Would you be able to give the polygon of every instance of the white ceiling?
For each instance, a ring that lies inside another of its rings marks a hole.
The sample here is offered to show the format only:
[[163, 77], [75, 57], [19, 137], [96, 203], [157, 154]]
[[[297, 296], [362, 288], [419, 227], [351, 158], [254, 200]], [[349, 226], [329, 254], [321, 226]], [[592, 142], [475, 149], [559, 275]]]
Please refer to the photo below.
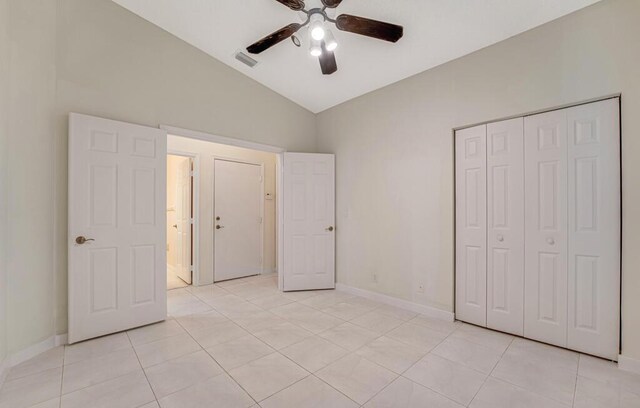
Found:
[[[475, 51], [592, 4], [600, 0], [346, 0], [335, 10], [334, 14], [346, 13], [404, 25], [404, 36], [396, 45], [333, 29], [339, 43], [336, 53], [339, 71], [330, 76], [322, 76], [317, 59], [309, 55], [306, 28], [298, 32], [303, 44], [299, 49], [287, 40], [255, 57], [260, 63], [252, 69], [235, 60], [234, 54], [266, 35], [292, 22], [300, 22], [300, 14], [272, 0], [112, 0], [117, 3], [311, 111], [317, 113], [348, 100]], [[306, 0], [307, 9], [319, 6], [321, 0]]]

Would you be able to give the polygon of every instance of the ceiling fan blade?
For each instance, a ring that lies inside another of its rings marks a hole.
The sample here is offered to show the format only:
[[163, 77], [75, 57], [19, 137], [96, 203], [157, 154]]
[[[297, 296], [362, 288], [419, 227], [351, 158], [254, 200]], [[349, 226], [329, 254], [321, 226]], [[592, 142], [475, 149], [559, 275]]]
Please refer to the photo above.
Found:
[[329, 8], [335, 8], [339, 6], [342, 1], [343, 0], [322, 0], [323, 5]]
[[253, 44], [247, 47], [247, 51], [252, 54], [259, 54], [269, 48], [290, 37], [300, 29], [301, 25], [297, 23], [293, 23], [265, 37]]
[[305, 6], [304, 1], [302, 0], [275, 0], [293, 10], [298, 11], [303, 10]]
[[326, 49], [325, 41], [322, 41], [321, 46], [322, 50], [322, 54], [319, 56], [319, 60], [322, 72], [325, 75], [331, 75], [337, 71], [337, 63], [335, 58], [335, 54], [333, 52]]
[[340, 30], [354, 33], [370, 37], [395, 43], [403, 36], [403, 27], [398, 25], [388, 23], [350, 15], [342, 14], [336, 18], [336, 27]]

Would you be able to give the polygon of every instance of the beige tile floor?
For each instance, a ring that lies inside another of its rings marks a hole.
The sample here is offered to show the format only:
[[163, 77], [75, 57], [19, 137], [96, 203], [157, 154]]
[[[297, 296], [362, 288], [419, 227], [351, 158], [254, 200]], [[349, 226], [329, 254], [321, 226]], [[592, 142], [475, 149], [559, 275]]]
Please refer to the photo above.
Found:
[[640, 407], [640, 376], [619, 370], [614, 363], [469, 325], [439, 321], [338, 291], [278, 293], [274, 274], [226, 282], [205, 287], [191, 287], [168, 291], [169, 318], [166, 322], [70, 346], [53, 349], [13, 368], [0, 391], [0, 408], [91, 408], [148, 408], [251, 407], [274, 408], [424, 407], [521, 408], [529, 407], [624, 408]]
[[172, 290], [170, 289], [174, 289], [181, 288], [189, 286], [187, 283], [180, 278], [178, 276], [174, 269], [167, 266], [167, 289]]

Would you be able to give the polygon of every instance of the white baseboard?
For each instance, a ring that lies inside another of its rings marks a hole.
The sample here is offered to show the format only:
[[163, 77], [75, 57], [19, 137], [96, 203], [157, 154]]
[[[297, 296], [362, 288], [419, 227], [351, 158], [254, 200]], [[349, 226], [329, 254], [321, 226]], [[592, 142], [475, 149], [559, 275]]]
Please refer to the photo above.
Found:
[[337, 282], [336, 286], [336, 290], [339, 290], [369, 299], [407, 310], [440, 320], [450, 321], [450, 322], [454, 321], [454, 313], [429, 306], [423, 305], [386, 295], [346, 285]]
[[10, 369], [15, 366], [32, 358], [44, 352], [67, 343], [67, 334], [62, 334], [60, 335], [54, 335], [43, 341], [11, 355], [7, 356], [0, 365], [0, 388], [5, 380]]
[[640, 374], [640, 360], [629, 357], [623, 355], [619, 355], [618, 360], [618, 365], [619, 369], [635, 373]]

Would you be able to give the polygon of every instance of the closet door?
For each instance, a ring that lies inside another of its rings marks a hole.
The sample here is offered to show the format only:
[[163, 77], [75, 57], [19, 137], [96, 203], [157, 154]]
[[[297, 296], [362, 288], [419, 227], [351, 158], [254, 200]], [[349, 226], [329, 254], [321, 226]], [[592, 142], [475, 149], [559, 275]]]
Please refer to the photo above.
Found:
[[526, 198], [525, 215], [525, 337], [565, 347], [567, 343], [567, 140], [567, 111], [563, 110], [546, 113], [525, 118], [525, 194]]
[[456, 317], [461, 320], [482, 326], [486, 326], [486, 236], [487, 232], [486, 217], [486, 125], [466, 129], [456, 132], [455, 144], [456, 150]]
[[523, 336], [524, 326], [524, 200], [524, 149], [523, 145], [524, 119], [519, 118], [487, 125], [487, 219], [488, 223], [487, 246], [487, 327]]
[[619, 344], [620, 280], [620, 158], [619, 99], [618, 98], [568, 109], [569, 200], [568, 283], [568, 347], [583, 352], [617, 360]]

